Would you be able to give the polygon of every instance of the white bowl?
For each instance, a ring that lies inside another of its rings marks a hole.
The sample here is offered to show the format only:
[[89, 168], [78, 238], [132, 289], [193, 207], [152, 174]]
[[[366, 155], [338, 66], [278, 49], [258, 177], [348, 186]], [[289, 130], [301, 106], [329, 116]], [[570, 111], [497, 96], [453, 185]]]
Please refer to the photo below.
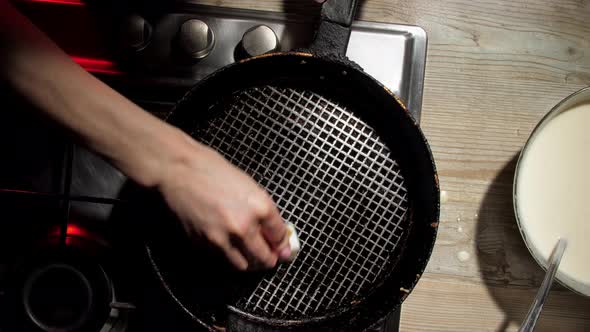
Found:
[[[520, 154], [516, 168], [513, 187], [513, 202], [515, 215], [520, 232], [529, 251], [539, 265], [545, 269], [547, 268], [548, 253], [543, 255], [538, 247], [532, 244], [529, 238], [531, 234], [523, 221], [519, 211], [518, 184], [518, 178], [523, 164], [522, 160], [536, 135], [552, 120], [561, 113], [570, 109], [575, 106], [586, 102], [590, 102], [590, 86], [574, 93], [563, 100], [554, 107], [551, 111], [547, 113], [534, 129]], [[556, 278], [560, 283], [576, 293], [586, 296], [590, 296], [590, 282], [582, 282], [571, 277], [559, 270], [557, 271]], [[586, 151], [580, 151], [580, 153], [590, 153], [590, 148]], [[549, 245], [554, 246], [557, 242], [557, 238], [554, 243]], [[590, 222], [590, 219], [583, 222]], [[588, 234], [589, 240], [590, 242], [590, 234]], [[590, 131], [590, 122], [588, 125]], [[560, 222], [558, 219], [554, 222]], [[567, 256], [567, 248], [565, 254]], [[587, 263], [590, 264], [590, 259]], [[590, 194], [590, 187], [588, 191]]]

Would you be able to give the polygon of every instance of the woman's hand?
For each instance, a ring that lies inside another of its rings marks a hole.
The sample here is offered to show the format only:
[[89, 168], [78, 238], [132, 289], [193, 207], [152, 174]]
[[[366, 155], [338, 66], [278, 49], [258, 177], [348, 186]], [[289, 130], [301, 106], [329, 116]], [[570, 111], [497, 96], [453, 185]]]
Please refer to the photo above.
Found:
[[286, 227], [269, 195], [249, 177], [212, 150], [198, 143], [184, 133], [152, 116], [88, 73], [76, 64], [48, 38], [15, 9], [8, 0], [0, 0], [0, 79], [4, 80], [46, 114], [69, 130], [88, 146], [105, 157], [128, 176], [143, 186], [158, 189], [190, 234], [200, 234], [220, 248], [238, 269], [274, 266], [279, 258], [288, 259], [289, 251]]
[[234, 266], [241, 270], [274, 267], [278, 259], [287, 260], [290, 254], [285, 225], [271, 197], [253, 179], [231, 164], [215, 151], [194, 141], [186, 135], [184, 146], [177, 149], [178, 157], [171, 160], [170, 165], [163, 165], [163, 177], [157, 181], [156, 186], [163, 196], [169, 206], [177, 215], [189, 235], [202, 236], [222, 250]]

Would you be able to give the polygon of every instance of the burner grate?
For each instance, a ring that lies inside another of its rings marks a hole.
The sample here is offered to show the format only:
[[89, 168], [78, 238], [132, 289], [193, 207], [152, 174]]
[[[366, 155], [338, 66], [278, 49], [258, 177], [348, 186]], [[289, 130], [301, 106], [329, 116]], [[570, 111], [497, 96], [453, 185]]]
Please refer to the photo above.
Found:
[[294, 319], [321, 316], [352, 304], [383, 278], [389, 266], [391, 255], [402, 237], [408, 204], [407, 192], [401, 171], [389, 150], [372, 129], [345, 107], [311, 91], [265, 86], [243, 91], [237, 94], [230, 104], [218, 105], [211, 111], [220, 112], [206, 124], [197, 127], [191, 136], [217, 150], [233, 163], [254, 177], [272, 196], [279, 208], [284, 219], [295, 224], [300, 233], [301, 252], [291, 265], [282, 265], [273, 273], [262, 279], [253, 292], [236, 303], [236, 308], [267, 318]]

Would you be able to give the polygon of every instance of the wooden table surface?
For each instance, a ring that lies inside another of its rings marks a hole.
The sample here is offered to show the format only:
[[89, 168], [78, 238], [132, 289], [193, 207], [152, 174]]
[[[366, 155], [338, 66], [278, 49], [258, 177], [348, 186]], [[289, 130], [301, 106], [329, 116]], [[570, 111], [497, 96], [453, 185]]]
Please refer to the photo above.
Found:
[[[432, 147], [439, 172], [443, 194], [440, 229], [435, 249], [423, 278], [402, 307], [401, 330], [408, 331], [515, 331], [522, 320], [543, 277], [543, 272], [535, 263], [524, 246], [516, 226], [511, 199], [512, 181], [517, 156], [533, 127], [550, 108], [566, 96], [590, 84], [590, 0], [365, 0], [357, 17], [363, 20], [419, 25], [427, 31], [429, 38], [422, 121], [422, 127]], [[559, 286], [554, 287], [540, 319], [537, 331], [590, 331], [590, 300], [574, 294]], [[277, 11], [290, 10], [313, 14], [317, 7], [310, 0], [202, 0], [204, 4]]]

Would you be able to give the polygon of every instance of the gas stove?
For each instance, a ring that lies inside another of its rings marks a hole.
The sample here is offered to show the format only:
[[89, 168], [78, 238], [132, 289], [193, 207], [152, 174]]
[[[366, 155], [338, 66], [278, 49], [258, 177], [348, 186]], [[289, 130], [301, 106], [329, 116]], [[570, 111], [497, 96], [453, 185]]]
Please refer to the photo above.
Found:
[[[0, 306], [11, 314], [0, 317], [0, 331], [82, 331], [121, 332], [173, 330], [180, 331], [199, 331], [204, 329], [175, 307], [156, 279], [147, 259], [136, 224], [120, 221], [127, 216], [121, 194], [127, 184], [125, 176], [94, 154], [74, 143], [56, 126], [38, 115], [27, 102], [14, 95], [6, 95], [8, 107], [0, 128], [2, 162], [0, 166], [0, 207], [6, 217], [0, 223]], [[105, 1], [83, 3], [77, 0], [29, 0], [18, 4], [23, 12], [82, 66], [153, 114], [163, 118], [174, 104], [193, 84], [221, 67], [244, 58], [269, 52], [305, 48], [313, 38], [314, 20], [310, 16], [202, 6], [186, 1], [136, 6]], [[427, 40], [423, 29], [413, 26], [355, 21], [347, 55], [401, 98], [419, 122], [420, 116]], [[390, 315], [375, 331], [397, 331], [400, 311]]]

